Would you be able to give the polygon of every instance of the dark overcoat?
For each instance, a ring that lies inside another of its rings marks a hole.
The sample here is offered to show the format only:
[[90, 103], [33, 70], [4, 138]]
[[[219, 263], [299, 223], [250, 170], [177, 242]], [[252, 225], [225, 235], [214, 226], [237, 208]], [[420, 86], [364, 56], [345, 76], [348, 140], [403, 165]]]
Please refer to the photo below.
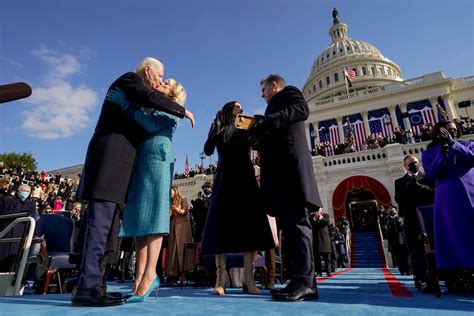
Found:
[[213, 183], [212, 193], [202, 239], [201, 250], [203, 254], [236, 253], [270, 249], [275, 247], [267, 216], [261, 202], [258, 185], [254, 169], [249, 156], [249, 144], [231, 144], [223, 142], [223, 132], [215, 138], [210, 135], [204, 147], [204, 151], [207, 155], [211, 155], [217, 146], [218, 161]]
[[418, 235], [421, 231], [417, 220], [416, 207], [424, 205], [430, 205], [434, 203], [434, 182], [425, 177], [423, 172], [419, 171], [417, 175], [414, 178], [416, 179], [410, 179], [410, 175], [407, 174], [400, 178], [395, 180], [395, 200], [398, 204], [398, 212], [399, 216], [404, 218], [405, 232], [410, 246], [417, 244]]
[[[146, 135], [145, 130], [122, 110], [120, 106], [106, 99], [105, 98], [95, 131], [89, 144], [83, 169], [81, 182], [77, 194], [78, 198], [85, 199], [98, 199], [123, 204], [125, 199], [138, 147]], [[151, 108], [169, 113], [180, 118], [184, 117], [185, 109], [181, 106], [157, 92], [151, 90], [145, 86], [141, 78], [136, 73], [130, 72], [120, 76], [108, 89], [120, 88], [125, 94], [129, 101], [147, 108]]]
[[265, 205], [270, 215], [277, 216], [283, 211], [289, 211], [306, 207], [311, 212], [316, 211], [322, 206], [314, 174], [311, 155], [306, 139], [304, 121], [309, 117], [309, 108], [302, 94], [298, 88], [291, 86], [287, 86], [272, 97], [265, 111], [265, 116], [267, 123], [267, 134], [261, 139], [258, 149], [261, 153], [260, 163], [261, 167], [261, 187], [264, 197]]

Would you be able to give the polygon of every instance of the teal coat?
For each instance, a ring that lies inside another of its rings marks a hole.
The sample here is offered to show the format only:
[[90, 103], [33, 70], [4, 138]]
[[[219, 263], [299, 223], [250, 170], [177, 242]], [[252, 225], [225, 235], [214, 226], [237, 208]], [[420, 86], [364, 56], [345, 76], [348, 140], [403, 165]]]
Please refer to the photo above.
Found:
[[139, 148], [126, 202], [120, 236], [133, 237], [169, 233], [170, 221], [170, 193], [174, 170], [175, 155], [172, 146], [172, 137], [178, 123], [178, 119], [163, 112], [157, 111], [150, 114], [145, 113], [139, 106], [132, 104], [122, 105], [127, 114], [131, 116], [150, 133]]

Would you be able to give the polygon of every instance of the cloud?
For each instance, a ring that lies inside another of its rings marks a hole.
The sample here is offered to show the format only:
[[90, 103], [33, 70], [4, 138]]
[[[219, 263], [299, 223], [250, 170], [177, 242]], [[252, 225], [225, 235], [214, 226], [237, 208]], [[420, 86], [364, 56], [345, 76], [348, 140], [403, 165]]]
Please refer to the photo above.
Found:
[[90, 121], [90, 113], [98, 102], [98, 97], [96, 92], [90, 88], [82, 84], [74, 84], [69, 77], [78, 73], [81, 69], [81, 65], [76, 57], [70, 54], [63, 54], [42, 47], [32, 53], [50, 68], [50, 71], [43, 76], [42, 81], [38, 86], [34, 87], [32, 96], [24, 101], [32, 105], [30, 109], [22, 113], [24, 119], [21, 127], [29, 135], [33, 137], [45, 139], [54, 139], [70, 137], [80, 130], [85, 128]]

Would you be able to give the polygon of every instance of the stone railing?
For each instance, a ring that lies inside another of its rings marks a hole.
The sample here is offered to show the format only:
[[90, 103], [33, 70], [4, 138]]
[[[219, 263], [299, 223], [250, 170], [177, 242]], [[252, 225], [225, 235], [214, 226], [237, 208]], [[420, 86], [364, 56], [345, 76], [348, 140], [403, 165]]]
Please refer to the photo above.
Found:
[[[385, 92], [391, 92], [403, 89], [404, 88], [417, 86], [434, 82], [441, 80], [446, 79], [442, 72], [435, 72], [437, 73], [428, 74], [420, 77], [414, 78], [399, 82], [393, 82], [379, 87], [373, 88], [369, 90], [362, 90], [356, 91], [348, 95], [344, 95], [321, 100], [312, 103], [317, 107], [329, 104], [337, 103], [352, 99], [362, 98], [384, 93]], [[474, 76], [469, 77], [465, 77], [464, 80], [467, 83], [474, 83]]]
[[325, 157], [322, 160], [323, 166], [330, 168], [330, 167], [337, 168], [338, 166], [342, 166], [358, 164], [365, 164], [369, 161], [380, 160], [386, 160], [387, 156], [383, 147], [379, 149], [369, 150], [344, 154]]
[[467, 84], [474, 84], [474, 75], [472, 76], [464, 77], [464, 82]]

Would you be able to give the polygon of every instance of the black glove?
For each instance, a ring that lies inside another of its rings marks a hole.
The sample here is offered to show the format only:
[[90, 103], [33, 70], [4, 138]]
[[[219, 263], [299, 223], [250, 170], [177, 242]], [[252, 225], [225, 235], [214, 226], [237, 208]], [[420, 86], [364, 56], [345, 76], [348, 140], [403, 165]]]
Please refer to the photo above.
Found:
[[267, 118], [263, 115], [253, 115], [256, 120], [249, 131], [252, 137], [259, 138], [263, 136], [268, 132], [268, 128], [269, 122]]
[[449, 149], [454, 143], [455, 141], [451, 134], [450, 135], [449, 131], [442, 127], [441, 126], [438, 137], [440, 144], [441, 148], [441, 152], [442, 154], [446, 154]]
[[221, 111], [218, 111], [216, 115], [210, 129], [208, 136], [209, 139], [214, 139], [219, 133], [221, 129]]
[[450, 135], [449, 131], [442, 127], [441, 127], [439, 131], [439, 135], [438, 136], [440, 143], [444, 143], [448, 145], [450, 148], [455, 142], [455, 141], [451, 134]]

